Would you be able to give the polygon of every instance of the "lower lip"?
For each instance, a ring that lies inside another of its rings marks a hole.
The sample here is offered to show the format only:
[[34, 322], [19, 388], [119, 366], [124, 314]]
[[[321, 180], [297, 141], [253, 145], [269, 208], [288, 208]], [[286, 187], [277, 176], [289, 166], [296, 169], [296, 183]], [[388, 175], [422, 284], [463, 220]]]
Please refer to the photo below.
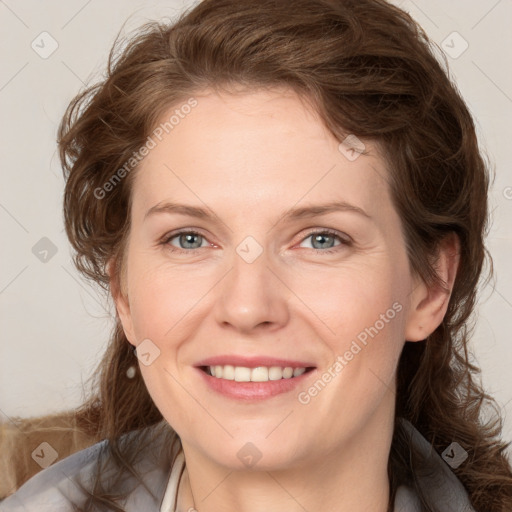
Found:
[[316, 370], [314, 369], [308, 371], [297, 377], [263, 382], [240, 382], [213, 377], [199, 368], [196, 368], [208, 386], [213, 390], [227, 397], [242, 400], [261, 400], [292, 391], [298, 386]]

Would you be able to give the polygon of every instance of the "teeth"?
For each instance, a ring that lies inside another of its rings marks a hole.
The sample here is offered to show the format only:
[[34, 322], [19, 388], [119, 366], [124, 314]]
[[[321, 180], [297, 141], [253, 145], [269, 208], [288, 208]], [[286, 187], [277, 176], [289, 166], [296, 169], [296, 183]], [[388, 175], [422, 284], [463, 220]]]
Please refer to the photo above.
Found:
[[227, 380], [234, 380], [235, 376], [235, 370], [234, 366], [228, 365], [227, 365], [223, 367], [222, 372], [222, 378], [223, 378]]
[[297, 368], [293, 370], [293, 376], [296, 377], [301, 375], [305, 372], [305, 368]]
[[249, 382], [251, 379], [251, 369], [243, 367], [235, 367], [234, 372], [234, 380], [238, 382]]
[[256, 367], [258, 368], [253, 368], [251, 371], [251, 378], [250, 380], [254, 382], [264, 382], [269, 380], [269, 369], [265, 367]]
[[[294, 376], [294, 372], [293, 368], [289, 367], [285, 367], [284, 369], [283, 367], [282, 374], [283, 378], [290, 378]], [[305, 372], [305, 369], [304, 370]]]
[[228, 380], [233, 380], [237, 382], [264, 382], [276, 380], [287, 379], [300, 376], [306, 371], [306, 368], [278, 367], [260, 367], [252, 368], [226, 365], [207, 366], [207, 372], [211, 375], [217, 378], [222, 378]]

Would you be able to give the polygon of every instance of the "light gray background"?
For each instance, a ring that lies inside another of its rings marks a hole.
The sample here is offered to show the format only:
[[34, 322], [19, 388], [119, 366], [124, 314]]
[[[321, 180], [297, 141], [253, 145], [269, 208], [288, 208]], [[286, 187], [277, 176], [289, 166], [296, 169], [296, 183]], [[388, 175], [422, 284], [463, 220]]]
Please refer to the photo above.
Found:
[[[125, 31], [133, 29], [148, 20], [174, 16], [184, 8], [198, 2], [174, 1], [147, 3], [132, 0], [100, 1], [28, 1], [0, 0], [0, 47], [1, 57], [0, 94], [2, 165], [0, 196], [1, 255], [0, 276], [0, 314], [1, 336], [0, 371], [0, 421], [15, 416], [43, 415], [73, 407], [80, 404], [82, 383], [90, 374], [106, 345], [111, 329], [113, 307], [84, 282], [72, 266], [69, 245], [64, 233], [61, 211], [63, 179], [56, 153], [56, 128], [67, 104], [85, 83], [100, 77], [116, 34], [126, 20]], [[483, 290], [473, 347], [485, 387], [497, 400], [506, 416], [504, 439], [512, 441], [512, 343], [510, 334], [512, 313], [512, 276], [510, 268], [512, 211], [511, 131], [509, 121], [512, 111], [512, 69], [510, 55], [512, 44], [512, 0], [403, 0], [395, 3], [408, 11], [447, 53], [452, 73], [477, 122], [481, 143], [496, 166], [497, 175], [490, 199], [494, 225], [487, 243], [495, 263], [496, 279]], [[55, 245], [57, 252], [43, 263], [31, 250], [45, 236]], [[47, 31], [57, 43], [57, 51], [43, 59], [31, 46], [33, 42], [43, 52], [51, 49], [51, 40], [40, 33]]]

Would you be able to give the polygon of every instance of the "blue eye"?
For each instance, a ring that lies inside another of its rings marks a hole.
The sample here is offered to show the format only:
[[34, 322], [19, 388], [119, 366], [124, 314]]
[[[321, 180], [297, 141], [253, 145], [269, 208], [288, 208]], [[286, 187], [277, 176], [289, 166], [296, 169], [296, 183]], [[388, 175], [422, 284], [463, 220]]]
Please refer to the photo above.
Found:
[[[172, 233], [164, 238], [161, 243], [172, 252], [185, 253], [200, 249], [211, 245], [203, 235], [196, 231], [190, 230], [184, 230], [178, 232]], [[348, 237], [344, 238], [338, 232], [331, 230], [324, 230], [311, 231], [306, 237], [302, 239], [302, 243], [308, 239], [312, 239], [313, 250], [319, 253], [333, 253], [338, 251], [341, 246], [351, 246], [351, 241]], [[176, 238], [179, 245], [178, 247], [170, 242]], [[336, 246], [335, 242], [336, 238], [339, 242]], [[320, 247], [314, 247], [316, 243]], [[204, 241], [207, 245], [202, 245]]]
[[[335, 231], [331, 230], [324, 230], [320, 231], [314, 231], [309, 233], [307, 237], [302, 240], [312, 239], [313, 250], [322, 253], [333, 253], [338, 251], [338, 246], [346, 246], [350, 245], [350, 240], [344, 238]], [[334, 246], [336, 238], [341, 242]], [[315, 247], [314, 244], [319, 244], [321, 247]], [[328, 241], [332, 239], [332, 244]]]
[[[175, 233], [164, 239], [162, 243], [169, 246], [171, 251], [186, 252], [191, 252], [189, 251], [201, 248], [201, 240], [206, 241], [206, 240], [200, 233], [193, 231], [180, 231], [182, 232]], [[169, 242], [177, 237], [179, 243], [182, 247], [176, 247]], [[199, 246], [198, 243], [198, 238], [199, 240]]]

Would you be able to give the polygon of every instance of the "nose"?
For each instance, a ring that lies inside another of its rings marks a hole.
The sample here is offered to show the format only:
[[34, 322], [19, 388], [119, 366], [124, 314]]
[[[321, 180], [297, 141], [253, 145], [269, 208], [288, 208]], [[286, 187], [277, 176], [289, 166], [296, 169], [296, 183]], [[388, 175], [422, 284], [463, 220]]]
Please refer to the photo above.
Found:
[[273, 265], [265, 250], [258, 258], [249, 263], [235, 251], [233, 256], [231, 269], [221, 282], [217, 290], [218, 296], [215, 307], [215, 316], [218, 323], [224, 328], [230, 326], [240, 333], [250, 333], [260, 329], [271, 330], [276, 330], [286, 325], [289, 319], [289, 300], [292, 293], [285, 285], [279, 275], [278, 266]]

